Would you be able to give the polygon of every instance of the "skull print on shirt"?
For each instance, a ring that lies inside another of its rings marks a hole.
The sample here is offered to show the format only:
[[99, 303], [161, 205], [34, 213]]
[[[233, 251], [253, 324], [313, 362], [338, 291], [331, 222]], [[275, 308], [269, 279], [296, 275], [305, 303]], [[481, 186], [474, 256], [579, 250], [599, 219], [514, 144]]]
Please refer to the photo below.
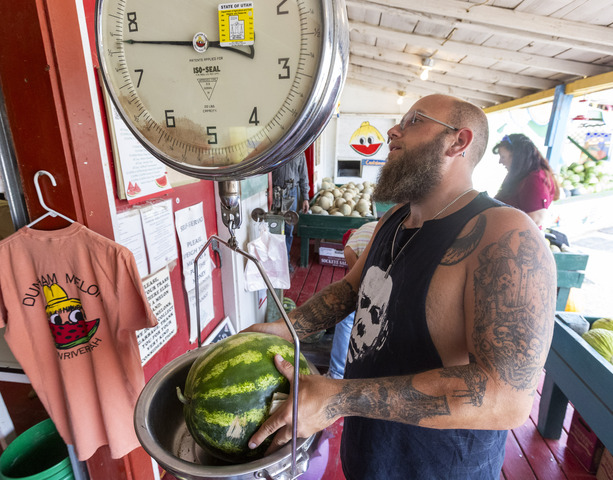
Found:
[[376, 266], [371, 266], [364, 277], [358, 294], [359, 302], [351, 335], [347, 361], [351, 363], [381, 349], [386, 342], [389, 330], [388, 321], [388, 310], [390, 294], [392, 290], [393, 281], [391, 276], [385, 277], [385, 272]]

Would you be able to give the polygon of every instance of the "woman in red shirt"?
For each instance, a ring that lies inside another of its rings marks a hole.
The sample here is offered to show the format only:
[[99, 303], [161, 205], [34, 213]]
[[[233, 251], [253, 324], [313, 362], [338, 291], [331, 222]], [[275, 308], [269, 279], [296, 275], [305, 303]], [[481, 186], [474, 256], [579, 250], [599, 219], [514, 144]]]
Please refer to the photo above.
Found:
[[542, 230], [543, 229], [550, 203], [559, 198], [559, 187], [547, 159], [541, 154], [533, 142], [526, 136], [522, 134], [505, 135], [502, 139], [493, 149], [493, 153], [500, 155], [500, 163], [509, 171], [495, 197], [495, 198], [528, 214]]

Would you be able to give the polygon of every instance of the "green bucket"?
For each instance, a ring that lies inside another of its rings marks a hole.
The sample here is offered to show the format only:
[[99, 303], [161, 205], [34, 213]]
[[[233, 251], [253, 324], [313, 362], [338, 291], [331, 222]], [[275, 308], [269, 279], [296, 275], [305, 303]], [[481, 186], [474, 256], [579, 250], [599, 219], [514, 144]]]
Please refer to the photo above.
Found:
[[0, 456], [0, 480], [73, 480], [74, 476], [66, 444], [64, 443], [51, 419], [46, 419], [27, 430], [17, 437]]

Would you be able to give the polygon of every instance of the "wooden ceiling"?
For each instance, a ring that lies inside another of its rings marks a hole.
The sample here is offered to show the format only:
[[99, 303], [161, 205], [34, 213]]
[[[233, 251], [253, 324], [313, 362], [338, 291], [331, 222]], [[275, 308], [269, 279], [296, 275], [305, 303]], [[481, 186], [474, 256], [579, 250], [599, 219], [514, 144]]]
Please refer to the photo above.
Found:
[[[613, 0], [346, 0], [350, 31], [350, 61], [347, 83], [362, 87], [382, 89], [416, 98], [433, 93], [445, 93], [463, 98], [483, 107], [490, 107], [580, 79], [613, 71]], [[433, 66], [426, 81], [419, 79], [425, 59], [432, 59]]]

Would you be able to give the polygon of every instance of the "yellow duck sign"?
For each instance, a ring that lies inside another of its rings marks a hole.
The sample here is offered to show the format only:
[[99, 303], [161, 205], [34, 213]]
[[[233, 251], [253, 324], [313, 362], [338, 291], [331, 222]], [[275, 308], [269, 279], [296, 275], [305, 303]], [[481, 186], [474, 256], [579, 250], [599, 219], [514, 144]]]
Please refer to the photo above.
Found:
[[385, 143], [385, 139], [379, 131], [367, 121], [364, 121], [360, 126], [352, 135], [349, 141], [351, 148], [360, 155], [369, 157], [375, 155]]

